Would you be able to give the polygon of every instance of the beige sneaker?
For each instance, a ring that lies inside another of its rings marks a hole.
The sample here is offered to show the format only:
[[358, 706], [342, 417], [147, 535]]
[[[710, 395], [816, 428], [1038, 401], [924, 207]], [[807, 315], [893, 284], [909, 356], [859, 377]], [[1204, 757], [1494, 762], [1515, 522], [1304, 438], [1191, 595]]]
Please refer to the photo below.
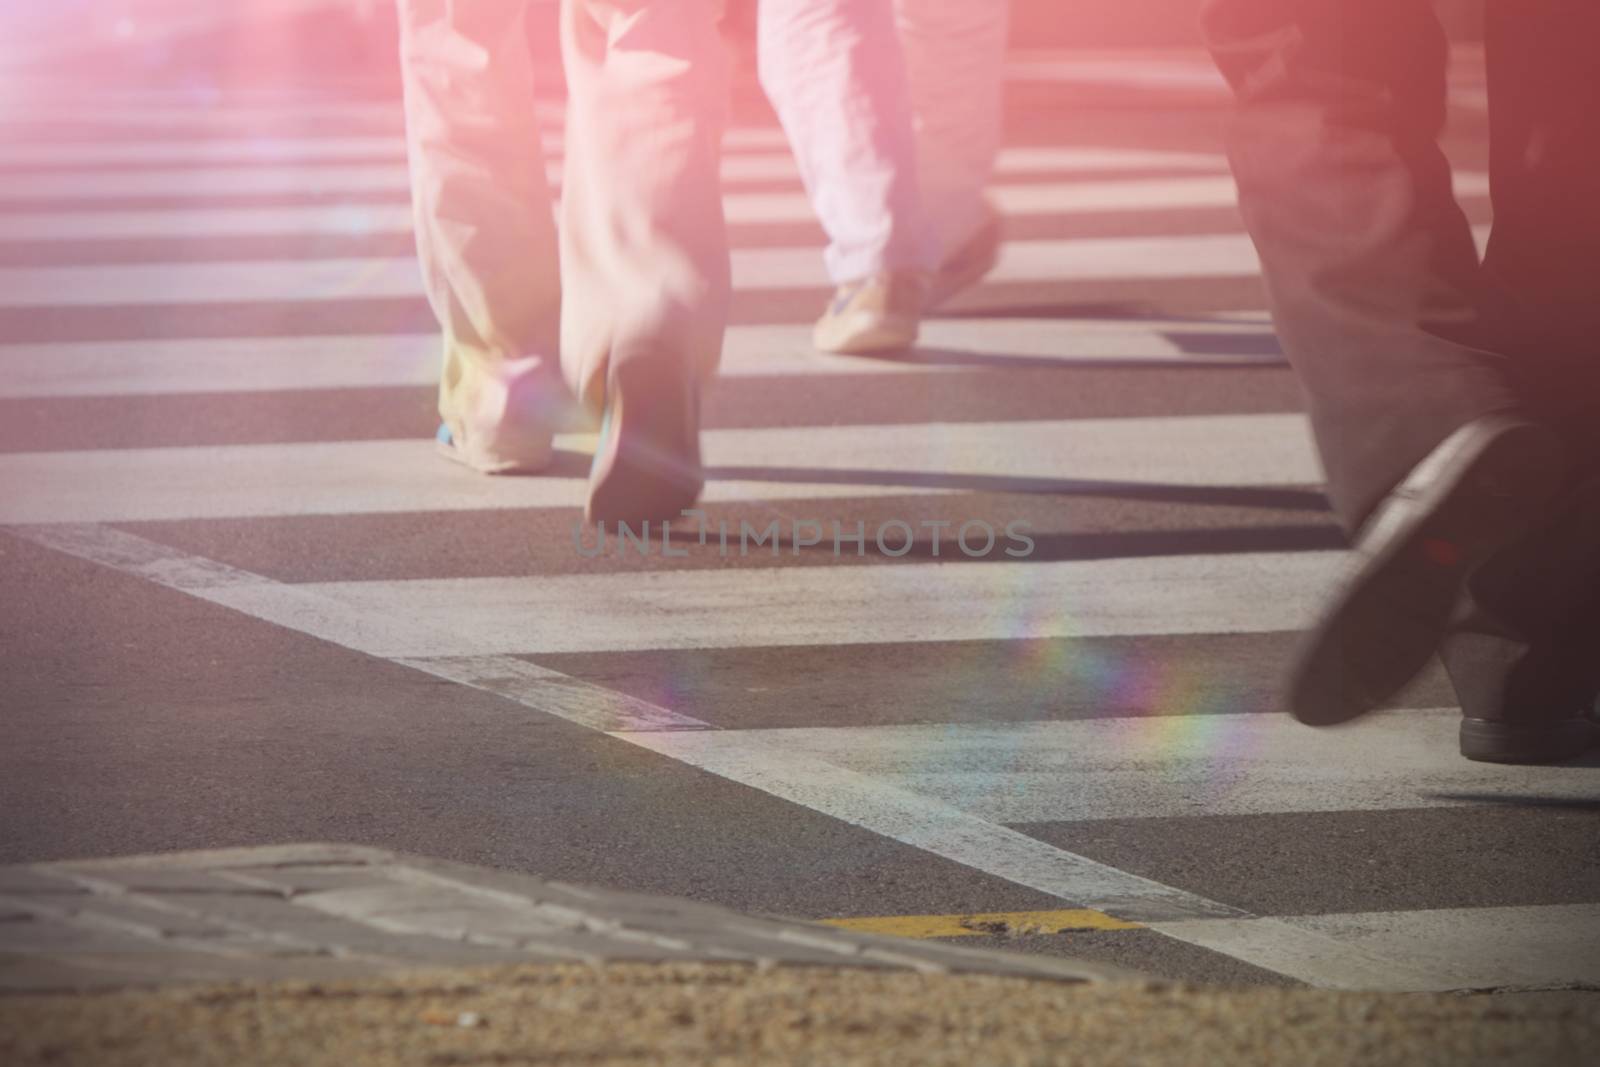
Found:
[[821, 351], [845, 354], [859, 354], [904, 349], [916, 341], [928, 281], [921, 272], [903, 271], [878, 275], [840, 286], [825, 312], [815, 325], [812, 343]]

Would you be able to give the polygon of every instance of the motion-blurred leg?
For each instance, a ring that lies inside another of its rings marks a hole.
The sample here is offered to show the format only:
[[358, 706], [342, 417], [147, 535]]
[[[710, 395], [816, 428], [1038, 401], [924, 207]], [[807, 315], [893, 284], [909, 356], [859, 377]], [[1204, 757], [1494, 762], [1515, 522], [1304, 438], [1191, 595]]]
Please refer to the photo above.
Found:
[[1497, 347], [1497, 299], [1484, 282], [1467, 222], [1452, 197], [1450, 169], [1436, 141], [1445, 116], [1445, 38], [1429, 4], [1417, 0], [1214, 0], [1205, 20], [1213, 50], [1240, 101], [1228, 148], [1245, 221], [1260, 253], [1281, 343], [1304, 383], [1333, 506], [1350, 531], [1361, 529], [1353, 564], [1305, 641], [1290, 678], [1290, 706], [1303, 721], [1328, 724], [1358, 715], [1390, 696], [1425, 664], [1442, 640], [1468, 576], [1540, 519], [1563, 480], [1563, 449], [1521, 392], [1515, 357]]
[[569, 93], [560, 259], [566, 293], [561, 332], [563, 369], [575, 391], [595, 410], [604, 412], [604, 429], [590, 484], [589, 516], [595, 520], [670, 519], [695, 499], [702, 482], [698, 453], [698, 384], [716, 371], [728, 310], [730, 279], [719, 175], [720, 141], [727, 105], [727, 57], [717, 24], [721, 6], [710, 0], [565, 0], [562, 11], [562, 41]]
[[839, 352], [870, 352], [904, 347], [916, 339], [928, 275], [938, 261], [934, 238], [922, 204], [906, 74], [890, 0], [760, 0], [757, 23], [760, 80], [786, 131], [813, 207], [830, 241], [824, 259], [837, 291], [813, 336], [818, 348]]
[[560, 291], [556, 236], [534, 110], [534, 71], [525, 36], [526, 2], [456, 4], [445, 0], [402, 0], [400, 7], [402, 73], [416, 232], [425, 289], [445, 336], [438, 409], [454, 456], [482, 471], [535, 470], [549, 461], [552, 417], [560, 395], [555, 369], [559, 324]]
[[931, 280], [928, 302], [931, 307], [976, 282], [997, 263], [1000, 243], [1000, 219], [983, 193], [992, 176], [1003, 135], [1002, 95], [1010, 0], [895, 0], [895, 10], [909, 78], [922, 200], [939, 249], [939, 266]]

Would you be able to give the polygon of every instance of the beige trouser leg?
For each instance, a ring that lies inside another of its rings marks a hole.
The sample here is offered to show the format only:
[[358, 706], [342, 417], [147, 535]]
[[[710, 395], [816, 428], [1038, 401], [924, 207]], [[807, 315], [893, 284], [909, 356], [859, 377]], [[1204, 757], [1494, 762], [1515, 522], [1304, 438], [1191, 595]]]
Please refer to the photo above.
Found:
[[731, 290], [719, 177], [720, 139], [727, 108], [727, 54], [717, 27], [721, 6], [718, 0], [562, 0], [562, 43], [569, 95], [562, 211], [561, 261], [565, 291], [561, 335], [562, 366], [573, 389], [593, 407], [603, 398], [608, 367], [632, 360], [659, 360], [679, 364], [683, 372], [710, 376], [718, 363]]
[[982, 226], [988, 214], [982, 193], [992, 174], [1002, 135], [1002, 89], [1010, 0], [894, 0], [911, 92], [923, 207], [936, 232], [943, 255], [950, 256]]
[[918, 189], [917, 156], [906, 73], [891, 0], [760, 0], [757, 29], [760, 81], [785, 130], [813, 206], [830, 241], [824, 257], [831, 280], [839, 285], [898, 270], [933, 271], [938, 265], [938, 251], [930, 237]]
[[532, 62], [525, 36], [527, 0], [400, 0], [402, 71], [416, 233], [427, 295], [444, 331], [444, 355], [439, 398], [439, 414], [452, 433], [461, 459], [487, 470], [540, 465], [549, 454], [552, 361], [557, 351], [560, 299], [556, 234], [535, 118]]

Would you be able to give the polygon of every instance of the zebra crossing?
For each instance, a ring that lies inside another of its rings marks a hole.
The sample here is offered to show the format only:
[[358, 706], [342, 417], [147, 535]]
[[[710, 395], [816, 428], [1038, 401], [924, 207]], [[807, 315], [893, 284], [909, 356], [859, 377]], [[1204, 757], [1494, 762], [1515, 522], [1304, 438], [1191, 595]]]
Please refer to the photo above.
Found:
[[[17, 431], [0, 430], [0, 528], [30, 543], [449, 684], [478, 691], [1044, 896], [1282, 979], [1338, 988], [1461, 989], [1600, 985], [1600, 870], [1593, 856], [1600, 767], [1492, 768], [1456, 758], [1449, 690], [1434, 673], [1368, 720], [1339, 731], [1310, 732], [1276, 713], [1275, 666], [1345, 562], [1340, 540], [1315, 491], [1319, 473], [1293, 380], [1278, 356], [1221, 154], [1185, 148], [1016, 143], [1002, 155], [993, 198], [1009, 220], [1137, 216], [1127, 233], [1018, 237], [986, 283], [926, 327], [917, 351], [888, 360], [825, 356], [809, 350], [807, 317], [823, 297], [820, 245], [778, 131], [766, 125], [730, 129], [724, 173], [739, 308], [707, 410], [703, 514], [647, 541], [600, 543], [579, 525], [592, 426], [570, 414], [548, 476], [490, 480], [438, 461], [428, 439], [438, 339], [427, 329], [416, 262], [395, 245], [410, 234], [395, 105], [298, 93], [205, 101], [61, 98], [43, 107], [54, 135], [16, 140], [0, 163], [0, 412]], [[1126, 68], [1081, 57], [1025, 71], [1070, 81]], [[1104, 283], [1149, 296], [1142, 308], [1081, 306]], [[1481, 168], [1463, 168], [1457, 186], [1477, 222], [1488, 185]], [[1026, 535], [998, 539], [970, 552], [968, 525]], [[1123, 930], [1106, 930], [1095, 948], [1116, 959]], [[1174, 285], [1199, 293], [1178, 310], [1162, 307]], [[561, 138], [547, 132], [552, 181], [559, 181]], [[72, 137], [127, 120], [124, 137]], [[1038, 950], [1088, 951], [1071, 933]], [[821, 885], [810, 918], [831, 919]], [[264, 256], [258, 237], [288, 242]]]

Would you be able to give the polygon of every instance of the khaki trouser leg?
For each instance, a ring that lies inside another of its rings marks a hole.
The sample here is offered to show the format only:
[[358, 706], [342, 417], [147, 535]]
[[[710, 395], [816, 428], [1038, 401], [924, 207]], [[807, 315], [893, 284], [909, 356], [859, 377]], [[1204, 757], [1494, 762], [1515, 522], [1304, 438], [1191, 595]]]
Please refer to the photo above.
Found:
[[759, 72], [763, 88], [782, 122], [813, 206], [830, 241], [824, 257], [832, 282], [841, 285], [890, 271], [937, 269], [939, 259], [920, 197], [910, 97], [890, 0], [760, 0], [757, 22]]
[[1002, 89], [1009, 18], [1009, 0], [894, 0], [914, 112], [922, 205], [937, 237], [941, 256], [950, 257], [984, 225], [989, 213], [982, 194], [991, 177], [1002, 139]]
[[560, 257], [566, 294], [560, 334], [563, 369], [572, 388], [594, 408], [603, 398], [608, 368], [630, 360], [662, 360], [680, 364], [684, 373], [713, 374], [718, 361], [730, 294], [729, 262], [719, 180], [720, 140], [727, 109], [727, 54], [717, 26], [721, 4], [710, 0], [562, 0], [562, 42], [569, 94]]
[[527, 0], [400, 0], [402, 70], [416, 232], [426, 291], [445, 336], [438, 410], [464, 460], [484, 470], [539, 463], [548, 455], [560, 302], [557, 241], [535, 117], [533, 66], [526, 39]]

